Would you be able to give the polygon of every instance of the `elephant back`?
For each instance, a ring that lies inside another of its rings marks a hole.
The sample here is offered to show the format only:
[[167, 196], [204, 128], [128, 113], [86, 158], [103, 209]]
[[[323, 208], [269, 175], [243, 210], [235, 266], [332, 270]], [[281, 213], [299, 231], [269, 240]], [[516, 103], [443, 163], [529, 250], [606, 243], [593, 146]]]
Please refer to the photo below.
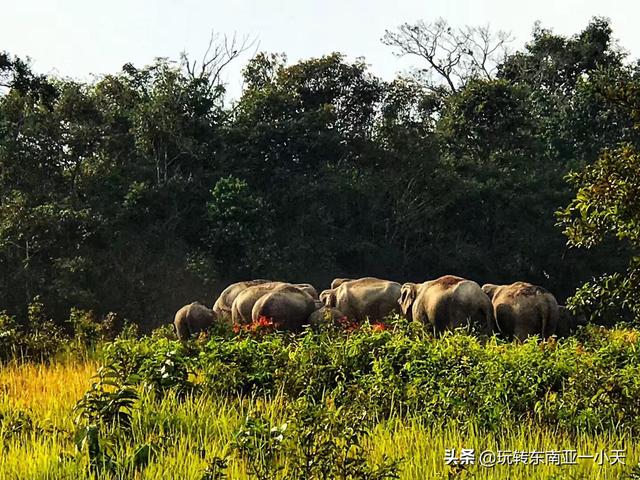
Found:
[[174, 320], [174, 325], [177, 336], [181, 340], [186, 340], [192, 335], [205, 330], [213, 325], [216, 319], [215, 313], [204, 305], [198, 302], [194, 302], [184, 306], [177, 311]]
[[232, 304], [237, 296], [243, 291], [250, 287], [262, 284], [273, 283], [273, 281], [264, 279], [256, 279], [252, 280], [244, 281], [234, 283], [225, 288], [218, 297], [212, 309], [218, 314], [231, 315]]
[[312, 297], [298, 288], [292, 285], [287, 285], [268, 293], [259, 299], [255, 304], [252, 310], [252, 318], [254, 322], [264, 317], [272, 321], [276, 329], [281, 330], [297, 331], [302, 329], [315, 309], [315, 303]]
[[233, 322], [237, 324], [250, 323], [252, 320], [252, 310], [256, 302], [263, 296], [277, 289], [290, 286], [291, 285], [281, 282], [268, 282], [248, 287], [239, 293], [232, 304], [231, 312]]
[[368, 317], [371, 319], [380, 320], [391, 313], [399, 309], [399, 301], [402, 287], [399, 283], [391, 281], [370, 277], [366, 277], [344, 283], [334, 290], [335, 294], [335, 305], [328, 304], [337, 308], [350, 318], [361, 321]]
[[492, 300], [497, 324], [502, 332], [508, 335], [513, 335], [522, 340], [531, 335], [537, 334], [545, 338], [555, 333], [558, 324], [559, 312], [557, 301], [549, 291], [541, 287], [525, 282], [516, 282], [509, 285], [497, 286]]

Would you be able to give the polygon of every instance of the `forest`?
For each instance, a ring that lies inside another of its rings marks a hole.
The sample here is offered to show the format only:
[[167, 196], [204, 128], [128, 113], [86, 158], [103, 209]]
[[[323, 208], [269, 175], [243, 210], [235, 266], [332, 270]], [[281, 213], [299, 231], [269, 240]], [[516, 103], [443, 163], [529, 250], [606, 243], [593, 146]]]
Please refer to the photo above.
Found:
[[[443, 20], [390, 26], [379, 41], [416, 66], [390, 81], [377, 77], [364, 59], [351, 60], [337, 52], [291, 64], [283, 53], [258, 52], [244, 64], [242, 94], [230, 99], [224, 72], [254, 48], [251, 38], [213, 36], [203, 57], [158, 58], [148, 66], [123, 65], [121, 71], [85, 81], [37, 73], [29, 59], [0, 52], [0, 479], [298, 479], [302, 480], [469, 479], [640, 479], [640, 201], [640, 63], [619, 45], [608, 19], [594, 17], [581, 32], [564, 37], [537, 23], [527, 44], [515, 50], [509, 34], [486, 27], [453, 27]], [[525, 280], [526, 297], [544, 298], [547, 308], [567, 314], [585, 320], [564, 333], [553, 328], [511, 339], [501, 328], [502, 285]], [[428, 288], [474, 287], [498, 331], [435, 324], [425, 312]], [[331, 314], [316, 324], [282, 329], [265, 305], [284, 291], [323, 301]], [[381, 283], [394, 284], [393, 312], [380, 319], [346, 310], [328, 322], [344, 292]], [[260, 293], [245, 323], [217, 321], [235, 307], [252, 288]], [[207, 313], [206, 332], [190, 331], [191, 311]]]
[[[638, 319], [640, 216], [639, 194], [640, 65], [616, 43], [609, 21], [596, 17], [579, 33], [566, 37], [537, 25], [523, 49], [508, 52], [506, 35], [483, 28], [451, 29], [444, 22], [407, 24], [387, 31], [382, 40], [393, 52], [413, 58], [417, 69], [388, 82], [375, 76], [364, 59], [348, 61], [340, 52], [289, 64], [284, 54], [258, 53], [244, 65], [242, 96], [230, 102], [220, 74], [242, 49], [214, 39], [203, 60], [161, 58], [146, 67], [125, 64], [120, 71], [88, 82], [34, 73], [28, 60], [0, 53], [0, 308], [24, 325], [31, 304], [43, 305], [48, 318], [62, 324], [73, 307], [139, 324], [144, 331], [170, 322], [177, 307], [197, 299], [210, 306], [225, 284], [250, 278], [275, 278], [326, 286], [335, 276], [377, 276], [403, 282], [454, 274], [482, 282], [507, 283], [522, 279], [542, 286], [603, 322]], [[456, 50], [445, 50], [455, 40]]]

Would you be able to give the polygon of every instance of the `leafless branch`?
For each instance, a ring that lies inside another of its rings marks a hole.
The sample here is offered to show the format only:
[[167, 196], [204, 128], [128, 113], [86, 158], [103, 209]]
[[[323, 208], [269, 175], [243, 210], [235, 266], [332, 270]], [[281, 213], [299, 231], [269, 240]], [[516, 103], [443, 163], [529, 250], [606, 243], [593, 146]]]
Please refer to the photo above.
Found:
[[245, 52], [249, 50], [257, 44], [257, 40], [246, 35], [239, 39], [235, 32], [231, 37], [226, 35], [222, 36], [212, 31], [206, 51], [200, 61], [194, 60], [192, 61], [186, 52], [181, 53], [181, 62], [188, 76], [194, 80], [206, 80], [210, 90], [212, 90], [223, 85], [222, 76], [223, 71], [228, 65]]
[[[395, 48], [397, 56], [413, 55], [427, 61], [427, 68], [423, 72], [435, 71], [447, 86], [450, 92], [455, 92], [471, 78], [480, 76], [489, 79], [494, 78], [496, 66], [506, 55], [508, 45], [512, 40], [511, 35], [502, 31], [492, 32], [489, 26], [454, 29], [442, 18], [432, 23], [418, 22], [414, 24], [405, 23], [395, 31], [386, 31], [382, 41], [385, 45]], [[429, 85], [433, 89], [440, 88], [436, 85]]]

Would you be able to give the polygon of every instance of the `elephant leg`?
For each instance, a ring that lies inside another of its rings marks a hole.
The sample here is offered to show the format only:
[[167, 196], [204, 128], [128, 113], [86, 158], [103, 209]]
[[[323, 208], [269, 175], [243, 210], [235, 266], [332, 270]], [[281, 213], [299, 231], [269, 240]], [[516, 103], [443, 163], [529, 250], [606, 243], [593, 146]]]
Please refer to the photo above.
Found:
[[436, 333], [441, 333], [448, 328], [452, 328], [455, 324], [456, 318], [451, 314], [455, 314], [454, 309], [450, 308], [450, 302], [446, 299], [440, 299], [435, 306], [433, 313], [433, 322]]

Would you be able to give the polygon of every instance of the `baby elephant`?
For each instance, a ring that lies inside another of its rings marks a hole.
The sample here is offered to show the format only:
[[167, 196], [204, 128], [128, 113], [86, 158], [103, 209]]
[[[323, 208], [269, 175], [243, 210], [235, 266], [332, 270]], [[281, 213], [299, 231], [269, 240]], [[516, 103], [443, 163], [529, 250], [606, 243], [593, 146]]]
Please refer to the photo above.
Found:
[[207, 329], [216, 321], [216, 317], [215, 313], [204, 305], [198, 302], [194, 302], [180, 308], [175, 315], [174, 320], [174, 325], [177, 336], [182, 341], [188, 340], [191, 336]]

